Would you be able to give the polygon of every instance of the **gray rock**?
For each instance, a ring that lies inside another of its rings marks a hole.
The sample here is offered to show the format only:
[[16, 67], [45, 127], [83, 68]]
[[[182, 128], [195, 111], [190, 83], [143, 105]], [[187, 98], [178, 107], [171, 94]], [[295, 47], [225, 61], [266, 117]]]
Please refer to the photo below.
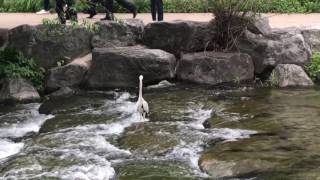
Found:
[[10, 30], [9, 33], [9, 42], [8, 47], [14, 48], [24, 53], [28, 57], [33, 57], [39, 66], [46, 68], [56, 67], [58, 61], [64, 59], [68, 61], [81, 56], [88, 54], [91, 50], [91, 45], [90, 43], [92, 35], [84, 28], [77, 28], [67, 27], [63, 25], [55, 27], [48, 27], [44, 25], [37, 26], [23, 25]]
[[251, 56], [255, 66], [255, 73], [261, 74], [270, 69], [272, 69], [278, 64], [291, 64], [304, 65], [310, 62], [311, 52], [310, 48], [305, 41], [300, 31], [291, 30], [289, 31], [275, 31], [270, 34], [266, 35], [259, 35], [248, 32], [246, 34], [240, 41], [238, 46], [241, 51], [247, 53]]
[[253, 23], [250, 23], [248, 26], [248, 30], [256, 34], [262, 34], [264, 35], [269, 34], [273, 31], [272, 30], [270, 26], [269, 19], [268, 17], [264, 17], [260, 15], [256, 15], [256, 19], [255, 17]]
[[76, 90], [73, 89], [69, 87], [63, 87], [58, 90], [50, 94], [49, 97], [52, 98], [68, 97], [73, 95], [76, 94]]
[[272, 82], [276, 85], [280, 87], [295, 87], [299, 86], [304, 87], [309, 87], [314, 85], [314, 83], [312, 81], [305, 72], [302, 67], [292, 64], [279, 64], [274, 70], [272, 74], [273, 77], [271, 77]]
[[142, 35], [143, 33], [144, 25], [142, 21], [137, 19], [127, 19], [123, 21], [125, 22], [105, 21], [101, 21], [96, 24], [100, 27], [100, 31], [96, 34], [94, 36], [91, 43], [94, 48], [120, 47], [130, 46], [135, 45], [137, 41], [141, 40]]
[[75, 60], [68, 64], [64, 66], [56, 67], [49, 70], [46, 79], [45, 86], [46, 92], [51, 92], [63, 87], [74, 87], [80, 85], [83, 81], [85, 76], [89, 69], [91, 65], [92, 58], [92, 54], [91, 53], [83, 57], [75, 59]]
[[4, 48], [6, 46], [8, 42], [8, 29], [0, 28], [0, 49]]
[[207, 52], [202, 52], [200, 53], [184, 54], [181, 59], [178, 63], [177, 70], [177, 75], [178, 79], [193, 82], [213, 85], [226, 82], [238, 82], [244, 80], [252, 80], [254, 77], [254, 67], [251, 59], [249, 55], [241, 53], [229, 53]]
[[154, 49], [161, 49], [179, 56], [181, 52], [193, 52], [200, 51], [204, 50], [208, 46], [212, 39], [212, 34], [214, 30], [207, 22], [179, 21], [175, 21], [171, 22], [157, 22], [148, 24], [145, 28], [144, 34], [143, 43], [147, 46]]
[[272, 29], [269, 22], [269, 18], [268, 17], [264, 17], [260, 14], [255, 14], [249, 13], [245, 15], [247, 16], [241, 17], [237, 17], [240, 19], [235, 22], [238, 23], [247, 23], [247, 29], [251, 32], [255, 34], [264, 34], [262, 35], [270, 34], [272, 31]]
[[89, 71], [87, 80], [86, 85], [87, 83], [88, 88], [94, 89], [117, 88], [137, 87], [138, 83], [138, 77], [140, 74], [144, 75], [144, 83], [148, 84], [158, 82], [165, 79], [170, 79], [174, 77], [175, 73], [174, 74], [175, 69], [176, 59], [172, 54], [165, 52], [161, 50], [153, 49], [148, 49], [138, 46], [134, 46], [130, 47], [106, 48], [98, 48], [93, 50], [93, 59], [92, 66]]
[[40, 96], [36, 89], [34, 88], [30, 82], [24, 79], [4, 79], [1, 84], [2, 84], [1, 90], [0, 93], [0, 103], [16, 103], [14, 102], [23, 103], [32, 102], [40, 100]]
[[320, 52], [320, 29], [305, 29], [303, 30], [302, 31], [302, 35], [303, 35], [305, 40], [311, 48], [314, 53], [315, 51]]
[[125, 18], [124, 23], [130, 30], [133, 34], [135, 38], [135, 40], [139, 42], [142, 41], [144, 30], [145, 25], [144, 24], [142, 20], [138, 19], [126, 19]]

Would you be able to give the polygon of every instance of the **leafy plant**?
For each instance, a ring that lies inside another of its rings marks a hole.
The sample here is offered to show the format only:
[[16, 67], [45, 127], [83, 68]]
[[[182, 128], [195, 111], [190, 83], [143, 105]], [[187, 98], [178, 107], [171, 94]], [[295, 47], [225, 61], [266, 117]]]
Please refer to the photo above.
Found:
[[320, 52], [314, 52], [312, 58], [312, 62], [305, 67], [306, 71], [312, 80], [317, 80], [318, 77], [319, 79], [320, 73]]
[[24, 57], [22, 53], [17, 51], [13, 49], [5, 48], [4, 50], [0, 50], [0, 79], [7, 78], [23, 78], [31, 81], [38, 90], [41, 91], [43, 90], [45, 71], [44, 69], [38, 67], [35, 63], [33, 59], [31, 59]]
[[[92, 23], [91, 22], [87, 20], [83, 20], [82, 23], [78, 23], [77, 21], [71, 21], [70, 24], [71, 30], [73, 30], [79, 28], [84, 28], [87, 32], [96, 33], [94, 32], [99, 32], [101, 27], [98, 24]], [[49, 33], [48, 32], [50, 31], [59, 29], [60, 30], [64, 30], [64, 32], [66, 32], [68, 31], [67, 26], [61, 24], [59, 20], [57, 19], [50, 19], [44, 18], [42, 21], [43, 26], [44, 24], [45, 32]]]
[[213, 24], [215, 29], [216, 34], [215, 39], [213, 39], [214, 44], [216, 44], [216, 49], [224, 51], [231, 51], [237, 48], [239, 38], [240, 38], [250, 24], [255, 20], [256, 14], [258, 8], [259, 0], [209, 0], [210, 9], [214, 16]]

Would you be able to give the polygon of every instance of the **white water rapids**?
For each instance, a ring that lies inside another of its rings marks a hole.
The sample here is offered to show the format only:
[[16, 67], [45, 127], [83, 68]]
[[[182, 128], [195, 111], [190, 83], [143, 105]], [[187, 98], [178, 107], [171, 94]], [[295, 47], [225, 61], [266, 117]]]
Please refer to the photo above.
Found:
[[[130, 100], [133, 96], [126, 92], [124, 93], [116, 93], [116, 100], [105, 100], [105, 105], [98, 108], [87, 108], [78, 114], [117, 114], [118, 116], [115, 121], [97, 124], [88, 124], [70, 128], [58, 129], [53, 132], [41, 134], [34, 140], [24, 140], [20, 142], [13, 142], [10, 138], [15, 138], [22, 137], [31, 132], [38, 133], [41, 126], [46, 120], [53, 117], [52, 115], [40, 115], [38, 112], [39, 104], [32, 104], [24, 105], [22, 109], [9, 113], [0, 116], [0, 119], [15, 118], [15, 124], [8, 121], [0, 126], [0, 160], [6, 161], [12, 157], [16, 156], [27, 157], [32, 160], [24, 166], [11, 169], [9, 169], [2, 174], [3, 178], [11, 178], [26, 179], [50, 177], [55, 177], [68, 180], [101, 180], [112, 179], [117, 175], [112, 163], [124, 161], [127, 159], [139, 159], [139, 156], [134, 154], [128, 150], [119, 148], [112, 144], [112, 140], [114, 136], [121, 136], [125, 129], [135, 123], [143, 123], [139, 119], [136, 112], [136, 104]], [[198, 176], [206, 177], [207, 175], [202, 173], [198, 165], [198, 161], [206, 143], [212, 139], [220, 138], [229, 141], [248, 137], [256, 132], [251, 131], [232, 129], [205, 129], [203, 125], [204, 121], [211, 117], [212, 109], [206, 109], [200, 104], [189, 104], [185, 112], [192, 121], [184, 122], [169, 122], [178, 126], [178, 131], [175, 135], [181, 138], [180, 143], [169, 152], [161, 157], [147, 157], [150, 159], [175, 160], [187, 162]], [[50, 166], [43, 166], [41, 161], [47, 161], [46, 158], [53, 159], [55, 163], [65, 165], [58, 168], [54, 165]]]

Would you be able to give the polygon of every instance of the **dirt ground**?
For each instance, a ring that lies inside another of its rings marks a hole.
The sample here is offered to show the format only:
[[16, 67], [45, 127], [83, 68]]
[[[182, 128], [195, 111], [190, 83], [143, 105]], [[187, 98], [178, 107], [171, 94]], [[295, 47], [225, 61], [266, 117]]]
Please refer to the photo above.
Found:
[[[268, 17], [269, 17], [270, 23], [273, 28], [299, 27], [307, 27], [312, 26], [320, 28], [320, 13], [315, 13], [313, 14], [263, 14]], [[11, 28], [15, 27], [19, 25], [26, 24], [34, 25], [41, 24], [43, 18], [53, 19], [56, 18], [56, 14], [42, 15], [37, 15], [34, 13], [0, 13], [0, 28]], [[213, 16], [209, 13], [168, 13], [164, 15], [166, 21], [181, 20], [204, 21], [209, 21]], [[137, 18], [142, 19], [145, 24], [151, 22], [151, 14], [138, 14]], [[122, 19], [126, 18], [130, 18], [133, 16], [130, 14], [116, 14], [117, 17]], [[99, 13], [95, 18], [89, 21], [97, 21], [105, 15]], [[88, 16], [85, 14], [79, 14], [80, 23], [84, 19]]]

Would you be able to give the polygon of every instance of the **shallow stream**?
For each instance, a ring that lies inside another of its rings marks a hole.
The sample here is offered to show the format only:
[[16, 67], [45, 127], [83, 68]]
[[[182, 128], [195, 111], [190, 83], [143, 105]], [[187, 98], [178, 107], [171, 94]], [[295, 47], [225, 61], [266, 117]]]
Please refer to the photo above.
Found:
[[[103, 180], [110, 179], [133, 180], [141, 179], [145, 180], [190, 179], [214, 179], [218, 178], [233, 179], [320, 179], [320, 89], [290, 89], [284, 90], [246, 87], [230, 88], [221, 88], [195, 87], [187, 85], [175, 85], [170, 87], [161, 88], [155, 87], [145, 89], [144, 97], [149, 103], [151, 114], [147, 120], [142, 120], [137, 117], [135, 102], [137, 98], [135, 93], [117, 91], [99, 92], [90, 92], [73, 97], [46, 101], [42, 104], [34, 103], [12, 107], [2, 106], [0, 112], [0, 179], [8, 180], [23, 179], [74, 179]], [[45, 112], [47, 116], [39, 113], [39, 107], [41, 112]]]

